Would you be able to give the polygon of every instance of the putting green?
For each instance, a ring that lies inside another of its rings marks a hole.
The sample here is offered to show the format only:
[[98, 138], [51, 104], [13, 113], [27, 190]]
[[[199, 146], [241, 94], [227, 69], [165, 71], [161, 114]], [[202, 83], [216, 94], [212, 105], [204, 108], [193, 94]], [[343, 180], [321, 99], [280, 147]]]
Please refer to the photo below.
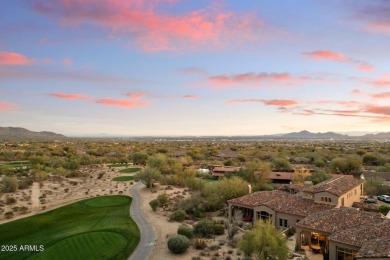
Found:
[[[103, 232], [90, 232], [68, 237], [53, 245], [48, 248], [45, 248], [44, 252], [34, 255], [31, 259], [80, 259], [80, 260], [87, 259], [110, 259], [125, 248], [128, 242], [124, 236], [120, 234], [112, 232]], [[74, 252], [78, 252], [76, 256]]]
[[92, 207], [114, 207], [118, 206], [123, 205], [129, 202], [129, 198], [124, 196], [116, 197], [110, 196], [106, 196], [104, 197], [99, 197], [91, 199], [88, 200], [83, 203], [86, 205]]

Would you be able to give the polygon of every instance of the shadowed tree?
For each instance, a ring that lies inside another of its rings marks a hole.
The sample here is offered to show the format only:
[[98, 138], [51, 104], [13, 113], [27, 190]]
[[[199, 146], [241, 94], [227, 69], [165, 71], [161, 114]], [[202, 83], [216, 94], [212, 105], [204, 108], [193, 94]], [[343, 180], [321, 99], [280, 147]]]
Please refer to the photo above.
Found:
[[145, 184], [147, 188], [149, 188], [153, 186], [154, 182], [158, 181], [160, 180], [162, 176], [158, 169], [150, 167], [146, 167], [145, 169], [138, 174], [137, 175], [137, 179], [138, 177], [141, 181], [141, 182]]
[[254, 255], [256, 260], [282, 259], [287, 259], [288, 250], [285, 238], [280, 231], [273, 226], [271, 222], [259, 220], [251, 231], [247, 231], [244, 235], [242, 239], [239, 244], [239, 248], [248, 256]]

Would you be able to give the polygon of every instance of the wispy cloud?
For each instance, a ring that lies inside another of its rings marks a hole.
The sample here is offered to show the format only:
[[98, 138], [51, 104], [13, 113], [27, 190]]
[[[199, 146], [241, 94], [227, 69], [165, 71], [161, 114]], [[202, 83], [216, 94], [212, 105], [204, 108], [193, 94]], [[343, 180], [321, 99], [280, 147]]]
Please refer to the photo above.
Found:
[[373, 93], [372, 98], [377, 99], [386, 99], [390, 98], [390, 92], [384, 92], [380, 93], [374, 94]]
[[309, 58], [319, 60], [329, 60], [348, 63], [354, 65], [358, 70], [363, 71], [374, 71], [375, 69], [373, 65], [367, 63], [367, 62], [348, 57], [340, 53], [335, 52], [328, 50], [315, 50], [317, 51], [307, 52], [303, 52], [302, 55]]
[[288, 87], [294, 86], [301, 83], [306, 82], [323, 82], [328, 80], [322, 78], [318, 78], [303, 76], [295, 76], [285, 72], [283, 73], [275, 73], [261, 72], [257, 73], [249, 72], [248, 73], [236, 74], [226, 74], [212, 75], [207, 78], [205, 82], [201, 83], [197, 83], [194, 85], [203, 85], [208, 86], [212, 88], [219, 89], [225, 88], [244, 87], [264, 87], [268, 86], [273, 87], [277, 86]]
[[132, 99], [137, 100], [145, 96], [145, 93], [127, 93], [126, 96], [130, 97]]
[[91, 97], [88, 96], [84, 94], [78, 94], [60, 93], [50, 93], [46, 95], [50, 96], [55, 97], [63, 99], [78, 100], [91, 100]]
[[13, 52], [0, 52], [0, 65], [27, 65], [33, 62], [33, 60], [28, 58], [25, 56], [21, 54]]
[[342, 54], [331, 51], [325, 50], [316, 50], [318, 51], [309, 52], [305, 52], [301, 54], [303, 55], [310, 58], [317, 59], [333, 60], [340, 61], [347, 61], [347, 58], [343, 55]]
[[390, 75], [386, 74], [387, 75], [384, 75], [380, 78], [370, 81], [371, 84], [376, 87], [390, 87]]
[[350, 1], [347, 6], [349, 10], [353, 12], [353, 18], [362, 24], [362, 28], [369, 31], [373, 33], [384, 34], [390, 34], [390, 6], [388, 0], [378, 0], [374, 1], [368, 0], [362, 0], [360, 1]]
[[[183, 50], [218, 49], [259, 38], [259, 33], [265, 25], [263, 21], [253, 13], [239, 13], [228, 10], [221, 4], [214, 4], [191, 11], [179, 13], [174, 8], [181, 3], [179, 1], [159, 0], [143, 0], [131, 1], [109, 0], [35, 0], [34, 9], [38, 12], [59, 18], [66, 25], [90, 24], [109, 29], [114, 33], [129, 36], [135, 44], [144, 50], [152, 52], [170, 50], [179, 51]], [[238, 33], [246, 37], [237, 37]], [[164, 11], [160, 10], [172, 10], [173, 12]]]
[[230, 100], [226, 103], [232, 104], [241, 103], [261, 103], [265, 105], [280, 106], [289, 106], [296, 105], [300, 102], [293, 100], [280, 100], [276, 99], [272, 100], [256, 99], [241, 99], [237, 100]]
[[98, 104], [106, 106], [113, 106], [125, 108], [131, 108], [129, 109], [140, 107], [148, 106], [151, 104], [147, 102], [143, 102], [135, 100], [114, 99], [108, 98], [102, 98], [104, 99], [99, 99], [95, 101]]
[[189, 99], [195, 99], [200, 98], [196, 95], [183, 95], [182, 98]]
[[8, 111], [17, 109], [19, 106], [17, 104], [5, 102], [0, 101], [0, 112]]

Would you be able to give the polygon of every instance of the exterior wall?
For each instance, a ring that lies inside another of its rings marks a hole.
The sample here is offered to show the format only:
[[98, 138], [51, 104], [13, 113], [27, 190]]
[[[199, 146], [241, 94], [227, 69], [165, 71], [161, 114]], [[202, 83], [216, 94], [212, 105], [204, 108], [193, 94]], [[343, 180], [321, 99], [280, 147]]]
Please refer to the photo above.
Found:
[[276, 212], [270, 208], [265, 206], [259, 206], [254, 208], [254, 217], [253, 219], [254, 223], [257, 222], [258, 218], [257, 219], [258, 212], [264, 211], [268, 213], [268, 214], [272, 214], [271, 221], [275, 226], [276, 222]]
[[[320, 203], [334, 205], [339, 205], [339, 197], [335, 195], [328, 192], [320, 192], [315, 194], [314, 195], [314, 201]], [[330, 199], [330, 203], [329, 201]]]
[[[304, 218], [304, 217], [293, 215], [288, 214], [284, 213], [277, 212], [276, 215], [275, 220], [275, 225], [276, 227], [284, 229], [288, 227], [296, 227], [296, 223]], [[285, 220], [287, 220], [287, 227], [284, 226], [284, 219]], [[282, 224], [283, 226], [280, 226], [280, 222], [279, 219], [283, 219]]]
[[[360, 198], [363, 194], [363, 187], [362, 189], [363, 184], [360, 185], [355, 187], [346, 193], [339, 197], [338, 206], [352, 207], [353, 202], [360, 202], [361, 199]], [[342, 205], [342, 200], [344, 197], [344, 205]]]
[[336, 247], [340, 247], [348, 249], [350, 249], [357, 252], [361, 248], [351, 246], [338, 243], [333, 241], [329, 241], [329, 259], [337, 259], [337, 251]]
[[303, 197], [306, 198], [310, 199], [314, 199], [314, 197], [312, 193], [308, 192], [303, 192]]

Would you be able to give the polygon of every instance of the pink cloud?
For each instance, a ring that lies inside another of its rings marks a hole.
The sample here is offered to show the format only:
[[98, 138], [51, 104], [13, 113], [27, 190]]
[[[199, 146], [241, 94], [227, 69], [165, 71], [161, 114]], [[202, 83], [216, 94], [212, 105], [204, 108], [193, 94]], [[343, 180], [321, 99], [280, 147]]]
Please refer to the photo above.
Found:
[[1, 102], [0, 100], [0, 112], [14, 110], [18, 108], [18, 105], [16, 104], [5, 102]]
[[382, 93], [374, 94], [373, 93], [372, 98], [379, 99], [385, 99], [390, 98], [390, 92], [384, 92]]
[[371, 84], [377, 87], [390, 87], [390, 77], [387, 75], [383, 76], [382, 78], [371, 81]]
[[368, 24], [367, 27], [370, 31], [377, 33], [379, 33], [390, 34], [390, 21], [383, 21], [379, 22], [379, 21], [377, 22], [373, 22]]
[[50, 93], [46, 95], [50, 96], [55, 97], [63, 99], [78, 100], [87, 100], [92, 99], [88, 96], [83, 94], [75, 94], [57, 93]]
[[301, 54], [310, 58], [317, 59], [324, 59], [342, 61], [347, 61], [348, 59], [343, 55], [342, 54], [326, 50], [320, 50], [316, 51], [310, 52], [305, 52]]
[[66, 66], [72, 66], [73, 64], [73, 60], [69, 58], [67, 58], [63, 60], [63, 64]]
[[189, 99], [196, 99], [199, 97], [195, 95], [185, 95], [181, 97], [184, 97], [182, 98]]
[[130, 97], [132, 99], [137, 100], [143, 97], [144, 95], [145, 97], [145, 93], [127, 93], [126, 96]]
[[151, 103], [138, 101], [133, 99], [133, 100], [114, 99], [108, 98], [105, 98], [94, 101], [97, 103], [106, 106], [114, 106], [119, 107], [132, 109], [134, 108], [147, 106], [151, 105], [149, 104]]
[[373, 106], [375, 105], [366, 107], [366, 112], [377, 114], [381, 114], [383, 115], [390, 116], [390, 106]]
[[311, 78], [305, 77], [295, 77], [287, 73], [253, 73], [248, 73], [228, 75], [222, 74], [208, 77], [208, 78], [205, 84], [214, 88], [227, 88], [239, 86], [260, 86], [260, 84], [275, 84], [273, 83], [289, 85], [301, 81], [313, 80]]
[[241, 100], [231, 100], [226, 103], [232, 104], [241, 103], [262, 103], [265, 105], [279, 106], [283, 107], [286, 106], [290, 106], [297, 105], [298, 103], [297, 101], [293, 100], [279, 100], [273, 99], [275, 100], [254, 99], [245, 99]]
[[365, 93], [360, 90], [356, 89], [355, 89], [351, 91], [351, 94], [356, 95], [364, 95]]
[[314, 59], [331, 60], [335, 61], [346, 62], [357, 66], [357, 69], [361, 71], [373, 71], [375, 70], [374, 66], [371, 65], [364, 61], [358, 60], [351, 58], [346, 57], [342, 54], [331, 51], [325, 50], [319, 50], [317, 51], [309, 52], [305, 52], [301, 54], [305, 56]]
[[374, 66], [367, 64], [361, 64], [363, 65], [359, 65], [357, 68], [358, 70], [363, 71], [373, 71], [375, 70]]
[[0, 52], [0, 65], [25, 65], [29, 64], [33, 62], [34, 61], [21, 54], [13, 52]]
[[[38, 12], [58, 17], [67, 25], [90, 24], [110, 29], [114, 33], [128, 35], [136, 45], [146, 51], [194, 50], [215, 48], [219, 49], [225, 47], [227, 44], [245, 42], [259, 37], [259, 32], [264, 26], [264, 22], [252, 13], [237, 13], [226, 10], [223, 6], [216, 4], [193, 11], [172, 14], [162, 10], [169, 10], [169, 5], [180, 4], [180, 1], [149, 0], [126, 1], [118, 0], [36, 0], [34, 8]], [[237, 33], [246, 36], [237, 38]]]

